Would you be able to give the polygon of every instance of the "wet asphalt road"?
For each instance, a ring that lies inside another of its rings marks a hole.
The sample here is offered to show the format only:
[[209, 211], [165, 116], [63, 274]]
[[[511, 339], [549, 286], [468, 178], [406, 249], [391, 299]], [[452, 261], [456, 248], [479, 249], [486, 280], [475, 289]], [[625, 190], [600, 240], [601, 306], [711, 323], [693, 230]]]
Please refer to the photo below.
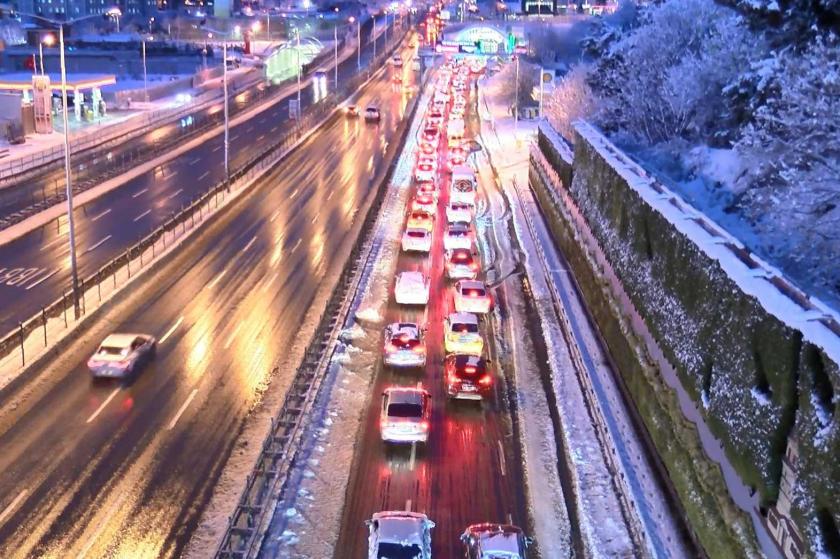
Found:
[[[102, 266], [155, 229], [180, 210], [223, 179], [223, 135], [220, 129], [213, 137], [178, 157], [132, 179], [115, 189], [76, 209], [74, 213], [79, 279], [89, 277]], [[4, 335], [71, 290], [67, 219], [65, 215], [15, 240], [0, 246], [0, 336]], [[256, 116], [232, 128], [230, 132], [230, 165], [233, 170], [282, 133], [291, 124], [288, 120], [288, 99], [293, 98], [294, 94], [276, 103]], [[332, 73], [325, 85], [308, 83], [302, 92], [302, 103], [305, 107], [326, 95], [332, 86]], [[352, 56], [339, 66], [339, 80], [355, 75], [357, 69], [356, 56]], [[158, 129], [136, 141], [152, 142], [173, 131], [180, 124], [174, 123]], [[250, 91], [237, 95], [234, 103], [247, 104], [254, 93]], [[372, 55], [372, 46], [363, 49], [362, 64]], [[221, 111], [221, 104], [210, 110]]]
[[[289, 383], [292, 371], [281, 371], [274, 380], [267, 377], [271, 368], [288, 351], [324, 277], [352, 246], [351, 230], [362, 216], [357, 213], [372, 197], [371, 178], [389, 163], [384, 158], [386, 145], [393, 140], [411, 88], [393, 88], [389, 70], [364, 89], [359, 103], [378, 103], [384, 118], [378, 126], [336, 115], [256, 188], [195, 239], [167, 266], [135, 288], [127, 302], [110, 311], [29, 384], [3, 396], [0, 408], [0, 557], [176, 557], [187, 542], [245, 419], [269, 380], [283, 386]], [[113, 331], [146, 332], [159, 338], [157, 357], [132, 383], [92, 382], [84, 364], [103, 336]], [[147, 177], [149, 196], [138, 208], [130, 197], [142, 184], [119, 189], [130, 196], [119, 205], [115, 199], [107, 221], [86, 220], [82, 247], [113, 230], [104, 224], [125, 225], [125, 214], [160, 204], [188, 182]], [[42, 257], [50, 262], [62, 256], [49, 249]], [[101, 247], [109, 247], [132, 236], [128, 233]], [[4, 300], [15, 296], [4, 287]], [[99, 205], [88, 214], [104, 211]]]

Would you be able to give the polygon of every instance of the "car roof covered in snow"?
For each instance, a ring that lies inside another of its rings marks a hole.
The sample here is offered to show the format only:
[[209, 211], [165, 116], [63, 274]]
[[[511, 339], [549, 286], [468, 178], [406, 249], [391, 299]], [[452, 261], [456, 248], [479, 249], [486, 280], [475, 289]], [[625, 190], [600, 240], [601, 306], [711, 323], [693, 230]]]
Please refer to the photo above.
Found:
[[425, 522], [427, 522], [427, 517], [421, 513], [401, 512], [397, 511], [395, 512], [381, 512], [373, 515], [373, 519], [378, 522], [379, 527], [378, 530], [380, 541], [392, 543], [409, 544], [416, 544], [423, 547], [423, 527]]

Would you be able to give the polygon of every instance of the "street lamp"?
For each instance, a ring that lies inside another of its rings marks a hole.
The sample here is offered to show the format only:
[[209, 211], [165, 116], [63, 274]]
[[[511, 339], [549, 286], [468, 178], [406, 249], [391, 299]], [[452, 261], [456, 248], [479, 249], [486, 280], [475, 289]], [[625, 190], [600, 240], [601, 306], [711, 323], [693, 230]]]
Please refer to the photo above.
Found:
[[374, 13], [373, 18], [372, 32], [373, 36], [373, 61], [371, 64], [372, 67], [375, 62], [376, 58], [376, 27], [375, 29], [376, 23], [376, 16]]
[[[361, 70], [361, 47], [362, 49], [361, 40], [361, 20], [360, 18], [357, 28], [357, 70]], [[352, 15], [348, 20], [351, 25], [355, 22], [355, 19]]]
[[44, 61], [43, 56], [43, 45], [45, 44], [49, 47], [53, 45], [55, 40], [54, 36], [51, 34], [47, 34], [39, 43], [40, 64], [41, 74], [42, 76], [45, 75]]
[[207, 28], [208, 32], [208, 38], [212, 38], [214, 32], [223, 37], [223, 68], [224, 126], [224, 171], [225, 181], [228, 189], [230, 188], [229, 181], [229, 110], [228, 84], [227, 69], [228, 64], [227, 57], [227, 39], [230, 34], [213, 29]]
[[[338, 22], [336, 21], [334, 25], [334, 88], [336, 92], [338, 88], [338, 61], [337, 57], [338, 53], [338, 41], [337, 34]], [[339, 7], [335, 7], [335, 12], [339, 11]]]
[[62, 90], [62, 118], [64, 130], [64, 145], [65, 181], [68, 218], [68, 239], [70, 251], [71, 276], [74, 310], [74, 317], [78, 318], [80, 314], [80, 299], [75, 241], [73, 197], [71, 174], [69, 130], [66, 69], [63, 27], [83, 20], [102, 16], [118, 18], [121, 14], [120, 9], [115, 7], [107, 10], [102, 15], [96, 14], [85, 16], [71, 20], [61, 21], [30, 13], [18, 12], [18, 15], [42, 20], [58, 27], [59, 33], [60, 61], [60, 67]]

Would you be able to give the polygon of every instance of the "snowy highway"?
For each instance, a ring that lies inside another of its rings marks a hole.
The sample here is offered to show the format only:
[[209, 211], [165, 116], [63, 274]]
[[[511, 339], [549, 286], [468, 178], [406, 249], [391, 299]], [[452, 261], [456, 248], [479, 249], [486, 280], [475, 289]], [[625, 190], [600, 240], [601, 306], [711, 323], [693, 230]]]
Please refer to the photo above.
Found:
[[[248, 415], [260, 401], [270, 380], [272, 390], [282, 391], [289, 381], [286, 371], [269, 378], [273, 368], [303, 334], [300, 323], [324, 283], [341, 266], [373, 194], [374, 179], [387, 168], [386, 146], [394, 141], [411, 87], [394, 89], [386, 72], [365, 87], [357, 102], [379, 104], [384, 116], [380, 124], [372, 125], [337, 114], [263, 180], [252, 192], [241, 198], [170, 263], [128, 295], [31, 382], [4, 394], [0, 416], [0, 553], [3, 557], [56, 556], [179, 556], [197, 524]], [[150, 333], [158, 338], [157, 358], [130, 383], [92, 382], [85, 362], [105, 335], [116, 330]]]

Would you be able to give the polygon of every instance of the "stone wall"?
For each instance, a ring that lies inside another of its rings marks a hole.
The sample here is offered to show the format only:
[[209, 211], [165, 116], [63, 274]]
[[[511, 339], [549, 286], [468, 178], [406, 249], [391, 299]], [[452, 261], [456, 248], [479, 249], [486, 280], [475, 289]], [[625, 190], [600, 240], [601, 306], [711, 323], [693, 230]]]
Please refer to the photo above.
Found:
[[[757, 545], [746, 516], [745, 495], [734, 495], [739, 507], [727, 498], [720, 467], [734, 469], [744, 486], [757, 492], [756, 505], [771, 506], [778, 496], [781, 462], [789, 435], [797, 434], [802, 458], [794, 504], [795, 521], [814, 551], [835, 538], [840, 517], [840, 441], [836, 403], [840, 382], [838, 366], [840, 324], [835, 314], [803, 294], [724, 231], [651, 178], [589, 125], [578, 126], [572, 170], [568, 168], [568, 147], [542, 129], [538, 140], [539, 157], [557, 173], [558, 181], [548, 180], [538, 164], [532, 163], [531, 181], [557, 240], [572, 265], [582, 291], [669, 474], [699, 540], [710, 556], [751, 555]], [[725, 455], [710, 461], [710, 445], [685, 417], [685, 403], [678, 402], [678, 395], [690, 399], [700, 421], [722, 445]], [[676, 392], [665, 381], [662, 368], [674, 370]], [[591, 238], [589, 255], [581, 245], [583, 229]]]

